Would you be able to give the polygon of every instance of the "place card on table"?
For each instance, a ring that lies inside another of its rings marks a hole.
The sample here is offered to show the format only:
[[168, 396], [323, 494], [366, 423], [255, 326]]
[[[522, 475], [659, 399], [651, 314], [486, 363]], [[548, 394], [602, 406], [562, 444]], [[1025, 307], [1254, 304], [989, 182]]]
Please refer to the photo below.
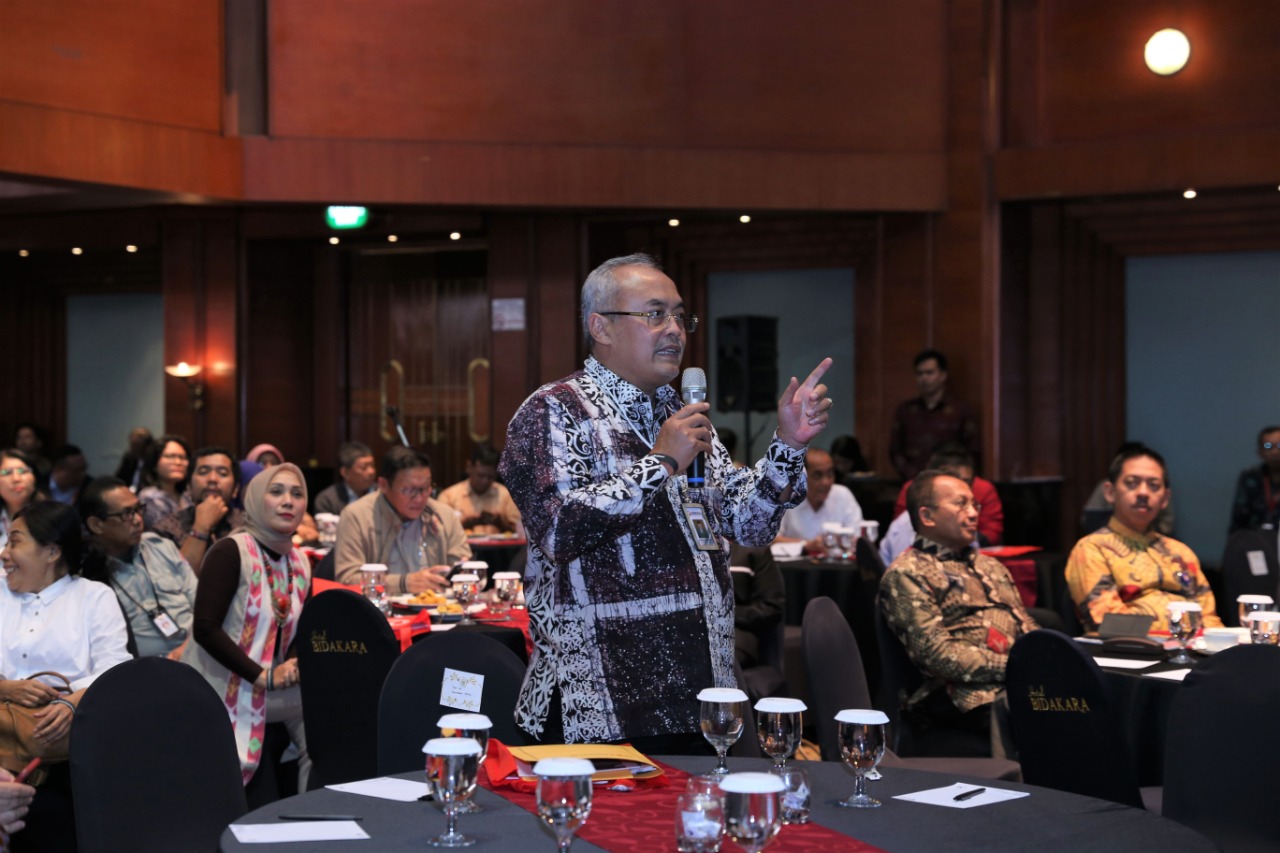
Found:
[[484, 675], [446, 668], [445, 667], [442, 682], [441, 697], [438, 704], [468, 712], [476, 713], [480, 711], [484, 679]]
[[1177, 670], [1154, 673], [1143, 673], [1144, 677], [1157, 678], [1180, 682], [1184, 680], [1191, 671], [1190, 669], [1179, 669]]
[[333, 821], [290, 821], [272, 824], [232, 824], [229, 828], [239, 842], [244, 844], [339, 840], [366, 840], [370, 837], [355, 821], [345, 820]]
[[1095, 657], [1094, 660], [1100, 667], [1106, 667], [1120, 669], [1145, 669], [1156, 665], [1162, 661], [1156, 660], [1137, 660], [1129, 658]]
[[380, 777], [369, 779], [325, 786], [336, 791], [402, 802], [414, 802], [423, 798], [428, 792], [426, 782], [389, 777]]
[[988, 787], [980, 793], [962, 800], [955, 800], [957, 796], [963, 795], [981, 786], [964, 783], [956, 783], [949, 786], [894, 796], [895, 799], [953, 808], [964, 809], [1027, 797], [1030, 793]]

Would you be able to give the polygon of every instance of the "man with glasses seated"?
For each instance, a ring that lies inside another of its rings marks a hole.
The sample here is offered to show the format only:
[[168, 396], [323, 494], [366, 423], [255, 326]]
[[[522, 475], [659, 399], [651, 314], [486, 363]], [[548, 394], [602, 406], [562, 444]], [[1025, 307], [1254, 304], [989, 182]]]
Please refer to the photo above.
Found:
[[194, 503], [172, 515], [158, 519], [154, 526], [156, 532], [173, 541], [180, 549], [183, 556], [198, 576], [203, 559], [209, 548], [220, 539], [228, 535], [241, 523], [242, 511], [232, 505], [241, 485], [241, 470], [230, 451], [221, 447], [207, 447], [197, 450], [187, 493]]
[[1003, 688], [1008, 652], [1016, 639], [1038, 627], [1025, 608], [1010, 573], [1001, 562], [970, 547], [977, 533], [979, 509], [967, 482], [938, 470], [925, 470], [914, 479], [907, 493], [907, 510], [916, 534], [913, 547], [901, 553], [887, 570], [880, 583], [880, 605], [888, 626], [903, 644], [912, 663], [925, 677], [919, 689], [905, 698], [905, 711], [918, 727], [958, 730], [984, 735], [990, 732], [991, 704]]
[[823, 534], [827, 524], [831, 524], [850, 529], [856, 536], [864, 517], [861, 507], [850, 489], [836, 482], [836, 472], [833, 458], [827, 451], [817, 448], [809, 448], [805, 461], [808, 493], [805, 501], [786, 512], [779, 533], [781, 537], [795, 538], [804, 541], [806, 554], [824, 556]]
[[175, 660], [180, 659], [190, 637], [197, 584], [195, 573], [173, 543], [164, 537], [143, 530], [143, 505], [123, 480], [113, 477], [101, 477], [92, 481], [81, 493], [79, 509], [89, 534], [88, 539], [93, 548], [86, 560], [84, 576], [110, 584], [131, 627], [140, 657], [164, 655]]
[[387, 452], [380, 463], [377, 490], [348, 505], [340, 516], [335, 545], [335, 580], [347, 584], [360, 584], [360, 566], [369, 562], [388, 566], [387, 589], [390, 594], [444, 590], [451, 567], [472, 557], [464, 531], [453, 509], [431, 498], [432, 480], [430, 458], [424, 452], [397, 445]]

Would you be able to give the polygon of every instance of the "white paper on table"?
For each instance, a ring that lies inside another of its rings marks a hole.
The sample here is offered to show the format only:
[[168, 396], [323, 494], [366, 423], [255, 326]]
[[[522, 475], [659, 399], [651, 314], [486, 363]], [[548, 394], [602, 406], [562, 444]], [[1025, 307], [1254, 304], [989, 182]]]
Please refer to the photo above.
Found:
[[1168, 680], [1181, 682], [1190, 673], [1191, 669], [1180, 669], [1171, 671], [1155, 673], [1145, 673], [1144, 677], [1159, 678]]
[[288, 821], [272, 824], [233, 824], [229, 827], [239, 842], [244, 844], [336, 840], [367, 840], [370, 836], [354, 821]]
[[333, 790], [401, 802], [416, 802], [428, 793], [426, 782], [388, 777], [379, 777], [365, 780], [329, 785], [325, 787]]
[[776, 558], [795, 558], [800, 557], [805, 543], [801, 542], [775, 542], [770, 546], [771, 554]]
[[1108, 667], [1122, 669], [1145, 669], [1154, 666], [1162, 661], [1156, 660], [1136, 660], [1128, 658], [1095, 657], [1093, 661], [1102, 667]]
[[955, 801], [955, 796], [982, 786], [964, 783], [956, 783], [949, 786], [895, 796], [894, 799], [937, 805], [953, 808], [964, 809], [1027, 797], [1030, 793], [987, 787], [984, 792], [965, 800]]

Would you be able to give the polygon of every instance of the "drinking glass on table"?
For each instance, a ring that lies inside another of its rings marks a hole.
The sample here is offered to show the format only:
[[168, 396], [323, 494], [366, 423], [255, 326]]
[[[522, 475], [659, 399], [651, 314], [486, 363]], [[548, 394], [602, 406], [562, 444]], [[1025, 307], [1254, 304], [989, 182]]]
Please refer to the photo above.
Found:
[[1269, 611], [1255, 611], [1250, 614], [1250, 636], [1252, 644], [1265, 644], [1280, 645], [1280, 612], [1267, 610]]
[[462, 607], [462, 617], [458, 625], [474, 625], [476, 621], [470, 617], [469, 606], [478, 596], [480, 589], [479, 578], [475, 574], [467, 573], [462, 573], [453, 576], [451, 580], [452, 589], [456, 600]]
[[534, 773], [538, 777], [536, 793], [537, 813], [557, 843], [557, 850], [561, 853], [568, 851], [577, 830], [586, 820], [591, 810], [593, 764], [585, 759], [553, 758], [539, 760], [534, 767]]
[[[472, 738], [481, 746], [479, 762], [482, 766], [487, 756], [487, 750], [492, 722], [486, 715], [475, 713], [453, 713], [442, 716], [437, 722], [442, 738]], [[459, 810], [459, 814], [474, 814], [485, 810], [471, 799], [464, 802]]]
[[717, 766], [707, 774], [714, 777], [721, 777], [729, 773], [726, 763], [726, 751], [740, 738], [744, 725], [747, 695], [737, 688], [708, 688], [699, 692], [697, 697], [701, 703], [700, 725], [703, 736], [717, 752]]
[[521, 580], [521, 574], [514, 572], [499, 572], [494, 574], [493, 600], [490, 606], [490, 611], [496, 614], [501, 614], [501, 621], [510, 621], [509, 611], [519, 595]]
[[459, 833], [456, 828], [457, 818], [462, 806], [475, 791], [481, 746], [472, 738], [437, 738], [427, 741], [423, 748], [426, 759], [426, 778], [429, 792], [435, 803], [446, 814], [447, 826], [445, 833], [427, 841], [432, 847], [461, 847], [473, 845], [476, 840]]
[[811, 792], [807, 773], [801, 766], [793, 765], [785, 768], [777, 774], [784, 784], [784, 789], [780, 795], [783, 824], [805, 824], [810, 822]]
[[379, 609], [383, 614], [390, 614], [390, 609], [386, 594], [386, 577], [388, 570], [386, 565], [380, 564], [364, 564], [360, 567], [361, 577], [361, 594]]
[[1244, 594], [1237, 597], [1239, 620], [1239, 626], [1248, 628], [1250, 624], [1249, 617], [1251, 613], [1259, 611], [1275, 611], [1274, 600], [1270, 595]]
[[1201, 625], [1202, 619], [1202, 607], [1198, 603], [1192, 602], [1175, 601], [1168, 604], [1168, 621], [1170, 634], [1177, 640], [1179, 647], [1177, 653], [1169, 659], [1170, 663], [1189, 665], [1195, 663], [1187, 653], [1187, 642], [1195, 636]]
[[719, 787], [711, 779], [711, 791], [704, 785], [694, 785], [692, 779], [688, 789], [678, 796], [675, 818], [675, 830], [677, 849], [683, 853], [718, 853], [724, 828], [723, 804]]
[[785, 766], [786, 760], [794, 755], [802, 739], [802, 712], [808, 709], [803, 701], [791, 698], [767, 697], [758, 701], [755, 707], [757, 722], [757, 735], [762, 752], [774, 761], [773, 770], [779, 773]]
[[486, 589], [489, 566], [486, 561], [463, 561], [459, 566], [460, 573], [469, 574], [475, 574], [479, 581], [479, 589], [482, 593]]
[[777, 835], [782, 823], [780, 796], [784, 788], [783, 780], [772, 773], [730, 773], [721, 782], [724, 799], [725, 834], [733, 839], [745, 853], [759, 853]]
[[840, 542], [839, 538], [841, 526], [838, 523], [828, 522], [823, 523], [822, 538], [822, 543], [825, 553], [825, 558], [829, 560], [840, 560]]
[[879, 710], [847, 709], [839, 712], [835, 718], [838, 724], [837, 741], [843, 763], [855, 776], [855, 791], [849, 798], [835, 802], [838, 806], [854, 808], [878, 808], [882, 803], [866, 795], [866, 780], [868, 772], [874, 769], [883, 757], [886, 744], [885, 729], [889, 717]]
[[854, 528], [850, 527], [841, 527], [838, 533], [839, 547], [839, 557], [842, 562], [851, 562], [854, 557], [854, 552], [856, 537]]

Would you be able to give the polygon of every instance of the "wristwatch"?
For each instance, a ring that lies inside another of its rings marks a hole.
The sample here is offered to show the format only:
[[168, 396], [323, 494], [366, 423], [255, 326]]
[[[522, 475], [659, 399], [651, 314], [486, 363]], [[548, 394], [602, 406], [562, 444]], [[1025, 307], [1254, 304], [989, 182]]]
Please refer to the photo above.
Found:
[[650, 455], [656, 458], [665, 465], [669, 465], [671, 475], [674, 475], [679, 469], [679, 464], [677, 459], [669, 455], [660, 453], [651, 453]]

